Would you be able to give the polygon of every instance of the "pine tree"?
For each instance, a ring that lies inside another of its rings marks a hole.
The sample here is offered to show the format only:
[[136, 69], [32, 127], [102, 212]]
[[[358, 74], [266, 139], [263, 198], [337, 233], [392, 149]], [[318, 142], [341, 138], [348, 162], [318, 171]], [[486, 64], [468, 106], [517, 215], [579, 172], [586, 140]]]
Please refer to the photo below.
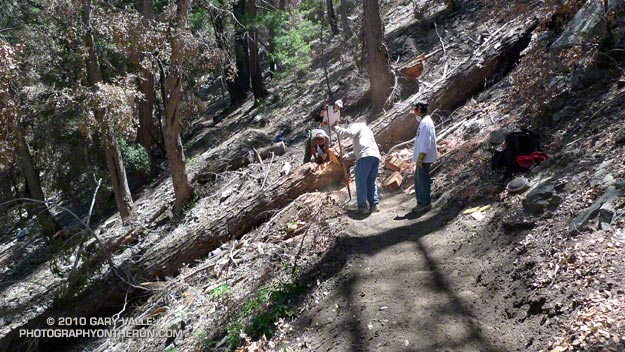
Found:
[[366, 47], [367, 65], [369, 75], [371, 99], [374, 111], [380, 111], [384, 106], [388, 96], [389, 96], [392, 82], [392, 74], [389, 67], [387, 49], [384, 43], [384, 23], [381, 17], [379, 5], [377, 0], [363, 0], [364, 15], [363, 16], [364, 46]]

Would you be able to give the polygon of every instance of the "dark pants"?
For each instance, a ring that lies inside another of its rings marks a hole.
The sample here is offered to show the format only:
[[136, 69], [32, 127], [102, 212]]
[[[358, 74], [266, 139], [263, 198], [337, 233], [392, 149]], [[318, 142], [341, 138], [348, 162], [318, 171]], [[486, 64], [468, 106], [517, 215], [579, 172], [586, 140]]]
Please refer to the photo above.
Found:
[[370, 206], [377, 205], [379, 201], [378, 198], [376, 183], [375, 183], [378, 173], [379, 159], [375, 157], [363, 157], [357, 161], [355, 168], [356, 183], [357, 191], [357, 198], [358, 208], [365, 209], [367, 208], [367, 201]]
[[431, 163], [423, 163], [421, 168], [416, 168], [414, 173], [415, 189], [415, 193], [418, 206], [425, 206], [430, 205], [431, 201], [431, 188], [430, 169]]

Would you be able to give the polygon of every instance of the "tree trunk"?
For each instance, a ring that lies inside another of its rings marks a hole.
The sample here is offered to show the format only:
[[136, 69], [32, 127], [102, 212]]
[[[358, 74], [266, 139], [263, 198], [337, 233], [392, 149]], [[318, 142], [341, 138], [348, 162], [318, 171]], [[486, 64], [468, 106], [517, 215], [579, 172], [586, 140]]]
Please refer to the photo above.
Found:
[[[200, 183], [204, 183], [208, 180], [214, 180], [217, 174], [227, 171], [237, 170], [258, 161], [253, 149], [243, 145], [241, 148], [229, 149], [226, 154], [221, 153], [207, 160], [206, 166], [199, 172], [195, 176], [194, 180]], [[255, 150], [263, 160], [269, 158], [272, 152], [276, 156], [284, 155], [288, 149], [284, 142], [278, 142]]]
[[[95, 118], [100, 125], [107, 167], [110, 176], [118, 210], [124, 223], [131, 213], [133, 204], [127, 180], [121, 152], [118, 145], [113, 127], [107, 120], [105, 115], [105, 111], [101, 109], [94, 109]], [[97, 83], [102, 82], [102, 77], [97, 50], [94, 40], [91, 25], [91, 0], [83, 0], [82, 7], [82, 20], [85, 27], [85, 44], [88, 50], [87, 69], [88, 77], [93, 91], [98, 91]]]
[[332, 0], [326, 0], [327, 12], [328, 21], [329, 23], [332, 35], [335, 35], [339, 33], [339, 31], [336, 18]]
[[[224, 53], [224, 57], [228, 57], [231, 55], [231, 51], [226, 39], [222, 14], [217, 11], [209, 11], [211, 21], [215, 35], [217, 47]], [[231, 102], [232, 102], [237, 94], [237, 87], [234, 80], [230, 79], [227, 74], [232, 71], [229, 64], [229, 60], [222, 63], [222, 80], [225, 82]]]
[[342, 31], [344, 39], [347, 40], [352, 37], [351, 29], [349, 25], [347, 2], [349, 0], [340, 0], [340, 6], [339, 10], [341, 19], [342, 27]]
[[[30, 192], [30, 198], [34, 199], [38, 201], [45, 202], [45, 198], [38, 173], [34, 165], [30, 151], [25, 138], [19, 126], [16, 127], [15, 145], [17, 160], [19, 166], [25, 179], [27, 185]], [[60, 227], [45, 204], [34, 204], [31, 208], [39, 223], [42, 228], [42, 233], [49, 237], [53, 236], [60, 228]]]
[[[258, 194], [249, 194], [233, 204], [192, 227], [182, 229], [166, 237], [154, 247], [148, 249], [138, 261], [127, 252], [120, 253], [116, 260], [130, 275], [138, 280], [151, 281], [177, 273], [182, 263], [190, 263], [217, 248], [226, 241], [239, 237], [266, 220], [266, 211], [280, 209], [302, 194], [342, 180], [342, 169], [332, 168], [323, 173], [316, 171], [317, 165], [307, 164], [296, 169], [279, 183]], [[52, 317], [78, 315], [83, 316], [92, 316], [112, 311], [117, 312], [124, 303], [127, 287], [109, 270], [106, 274], [90, 283], [88, 289], [71, 299], [73, 304], [56, 309], [47, 301], [61, 294], [64, 283], [58, 280], [45, 287], [33, 286], [31, 294], [22, 306], [43, 306], [43, 310], [35, 313], [26, 309], [16, 309], [5, 314], [20, 328], [0, 330], [0, 345], [7, 346], [7, 350], [22, 350], [24, 345], [34, 340], [19, 338], [19, 330], [46, 327], [46, 319]], [[523, 47], [522, 43], [527, 44], [538, 21], [511, 21], [510, 30], [497, 34], [482, 48], [457, 68], [451, 71], [448, 77], [423, 93], [423, 98], [442, 110], [450, 111], [484, 89], [484, 80], [496, 74], [516, 56]], [[411, 106], [407, 104], [396, 104], [390, 112], [388, 118], [376, 120], [370, 125], [382, 150], [387, 150], [397, 142], [413, 138], [417, 127], [416, 121], [410, 112]], [[119, 240], [115, 235], [107, 245], [112, 252], [116, 249], [110, 243]]]
[[[238, 25], [236, 27], [234, 43], [236, 66], [236, 73], [230, 72], [230, 75], [234, 76], [233, 87], [228, 90], [232, 90], [231, 99], [231, 105], [235, 105], [245, 101], [250, 90], [250, 74], [249, 70], [250, 66], [250, 61], [248, 53], [248, 48], [245, 29]], [[233, 8], [233, 12], [238, 22], [242, 22], [245, 12], [246, 0], [238, 0]]]
[[[111, 179], [111, 183], [115, 196], [117, 207], [123, 222], [129, 217], [132, 211], [133, 203], [127, 180], [126, 174], [120, 149], [113, 128], [110, 124], [103, 124], [102, 129], [103, 136], [102, 136], [104, 147], [107, 167], [109, 171]], [[99, 110], [94, 113], [96, 118], [104, 119], [104, 111]]]
[[164, 139], [167, 157], [170, 166], [175, 197], [173, 211], [175, 216], [180, 216], [182, 208], [193, 195], [193, 189], [190, 183], [187, 175], [185, 157], [181, 139], [181, 126], [179, 106], [182, 96], [182, 70], [184, 43], [178, 32], [183, 29], [186, 23], [186, 18], [189, 5], [189, 0], [176, 0], [176, 16], [173, 25], [169, 30], [170, 43], [171, 47], [171, 57], [169, 71], [166, 81], [167, 96], [166, 103], [166, 112], [164, 130]]
[[[258, 35], [257, 28], [252, 24], [248, 29], [247, 37], [248, 41], [249, 57], [249, 69], [253, 94], [257, 102], [265, 98], [269, 93], [265, 87], [262, 75], [262, 69], [259, 56]], [[254, 21], [257, 11], [256, 0], [247, 0], [247, 11], [250, 21]]]
[[[137, 142], [144, 147], [152, 162], [152, 152], [158, 138], [158, 131], [154, 122], [153, 115], [153, 111], [155, 98], [154, 87], [154, 76], [151, 70], [141, 67], [140, 63], [145, 56], [138, 54], [136, 63], [140, 79], [139, 90], [143, 97], [137, 104], [139, 120], [139, 126], [137, 134]], [[153, 18], [153, 5], [152, 0], [140, 0], [138, 6], [143, 16], [143, 23], [146, 28], [150, 25], [150, 22]]]
[[371, 99], [374, 111], [380, 111], [384, 106], [391, 89], [392, 77], [388, 62], [388, 54], [387, 49], [384, 43], [384, 23], [381, 17], [379, 6], [377, 0], [363, 0], [364, 13], [363, 18], [364, 37], [367, 56], [367, 64], [369, 76]]

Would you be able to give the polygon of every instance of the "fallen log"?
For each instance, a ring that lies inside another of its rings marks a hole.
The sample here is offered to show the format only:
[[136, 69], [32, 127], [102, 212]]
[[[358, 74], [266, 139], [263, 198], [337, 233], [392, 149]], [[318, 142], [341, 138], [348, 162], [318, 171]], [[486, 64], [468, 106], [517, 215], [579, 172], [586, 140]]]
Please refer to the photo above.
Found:
[[[183, 265], [205, 256], [224, 242], [243, 235], [266, 220], [264, 214], [268, 211], [280, 209], [303, 193], [310, 192], [341, 180], [341, 170], [328, 164], [327, 168], [322, 170], [315, 164], [309, 163], [296, 169], [281, 182], [257, 193], [251, 194], [196, 226], [184, 229], [177, 229], [138, 257], [129, 248], [115, 258], [115, 263], [137, 282], [152, 282], [170, 275], [175, 275]], [[411, 113], [412, 102], [416, 99], [427, 99], [431, 106], [443, 110], [453, 110], [483, 88], [485, 79], [508, 69], [528, 42], [532, 31], [538, 23], [535, 19], [513, 21], [477, 49], [474, 55], [450, 72], [446, 79], [435, 83], [432, 88], [407, 101], [395, 105], [384, 119], [379, 119], [370, 125], [384, 151], [399, 141], [413, 138], [417, 128], [416, 121]], [[92, 278], [86, 289], [55, 302], [53, 298], [62, 295], [64, 286], [63, 282], [50, 282], [47, 288], [29, 291], [31, 295], [39, 297], [38, 310], [31, 309], [25, 313], [14, 307], [7, 309], [0, 302], [0, 314], [12, 323], [0, 328], [0, 345], [9, 350], [23, 350], [26, 343], [31, 344], [36, 342], [19, 338], [20, 329], [44, 328], [48, 317], [105, 315], [117, 312], [125, 300], [127, 288], [110, 269], [99, 276]]]
[[[191, 264], [194, 260], [205, 256], [224, 242], [241, 236], [266, 221], [267, 213], [282, 208], [303, 193], [311, 192], [342, 180], [342, 170], [331, 163], [320, 166], [313, 163], [307, 163], [286, 176], [282, 182], [269, 187], [260, 193], [251, 194], [235, 203], [230, 208], [220, 212], [213, 218], [191, 227], [176, 230], [138, 258], [133, 257], [130, 248], [115, 258], [116, 265], [137, 282], [152, 282], [170, 275], [175, 275], [184, 264]], [[94, 278], [87, 288], [78, 293], [68, 293], [69, 297], [61, 297], [60, 301], [69, 301], [67, 305], [56, 307], [53, 297], [62, 294], [63, 285], [53, 284], [43, 288], [40, 294], [48, 296], [38, 301], [39, 311], [31, 310], [26, 314], [18, 314], [15, 310], [9, 311], [0, 306], [0, 312], [5, 319], [10, 319], [11, 325], [0, 328], [0, 346], [6, 346], [8, 350], [23, 350], [26, 343], [32, 343], [32, 338], [27, 341], [19, 338], [19, 329], [31, 329], [47, 327], [47, 318], [66, 316], [90, 316], [96, 314], [112, 314], [123, 304], [128, 288], [109, 269], [104, 275]], [[56, 341], [50, 340], [40, 342], [48, 348]]]
[[287, 147], [284, 142], [280, 142], [260, 148], [248, 147], [244, 146], [238, 149], [230, 151], [225, 155], [217, 159], [210, 160], [206, 167], [205, 167], [195, 175], [194, 180], [201, 183], [205, 180], [213, 180], [215, 175], [230, 170], [237, 170], [242, 168], [257, 160], [258, 157], [262, 160], [269, 158], [272, 152], [276, 156], [284, 155], [287, 151]]
[[[496, 34], [477, 48], [473, 55], [451, 71], [446, 79], [436, 83], [432, 89], [425, 91], [409, 101], [397, 104], [383, 119], [379, 119], [372, 123], [371, 127], [375, 134], [377, 141], [385, 151], [398, 140], [405, 140], [413, 137], [418, 126], [411, 113], [413, 100], [428, 100], [431, 106], [439, 109], [452, 111], [484, 88], [484, 81], [488, 78], [509, 71], [531, 39], [531, 34], [538, 24], [537, 18], [520, 18], [507, 23], [498, 30]], [[147, 251], [141, 262], [145, 270], [161, 276], [174, 273], [183, 262], [198, 258], [202, 250], [196, 248], [224, 239], [232, 238], [242, 233], [238, 230], [231, 231], [232, 235], [224, 234], [225, 229], [240, 226], [251, 228], [248, 217], [255, 219], [254, 213], [260, 209], [276, 209], [286, 204], [286, 199], [293, 199], [298, 195], [320, 186], [329, 184], [328, 179], [337, 178], [341, 170], [316, 175], [312, 173], [310, 163], [295, 170], [282, 184], [275, 186], [262, 194], [273, 195], [272, 202], [266, 203], [261, 199], [252, 198], [253, 202], [244, 206], [238, 218], [230, 215], [222, 215], [210, 223], [211, 227], [219, 230], [209, 239], [196, 235], [185, 236], [183, 243], [171, 239]], [[251, 212], [247, 208], [252, 204], [261, 206], [254, 206]], [[305, 185], [314, 178], [313, 184]], [[173, 253], [164, 257], [162, 253]], [[163, 270], [154, 270], [160, 266]]]
[[504, 74], [511, 69], [520, 56], [521, 51], [529, 44], [532, 32], [537, 26], [539, 21], [535, 18], [522, 18], [508, 23], [494, 36], [479, 46], [470, 57], [450, 72], [446, 79], [438, 81], [429, 89], [417, 94], [412, 98], [396, 104], [387, 114], [386, 118], [376, 120], [370, 126], [376, 136], [376, 140], [383, 150], [387, 150], [399, 141], [406, 141], [414, 138], [418, 125], [412, 113], [414, 100], [427, 100], [431, 110], [448, 111], [453, 111], [475, 94], [485, 89], [484, 83], [487, 78]]

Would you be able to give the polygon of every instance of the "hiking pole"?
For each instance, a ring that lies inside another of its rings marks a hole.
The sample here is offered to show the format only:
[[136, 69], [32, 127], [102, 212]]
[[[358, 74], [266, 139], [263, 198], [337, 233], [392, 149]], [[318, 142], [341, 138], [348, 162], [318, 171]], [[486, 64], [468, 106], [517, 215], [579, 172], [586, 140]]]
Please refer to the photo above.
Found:
[[352, 200], [351, 192], [349, 182], [349, 177], [345, 163], [344, 159], [344, 155], [340, 137], [336, 131], [334, 132], [337, 134], [337, 138], [339, 146], [340, 156], [340, 163], [342, 167], [344, 178], [350, 201]]

